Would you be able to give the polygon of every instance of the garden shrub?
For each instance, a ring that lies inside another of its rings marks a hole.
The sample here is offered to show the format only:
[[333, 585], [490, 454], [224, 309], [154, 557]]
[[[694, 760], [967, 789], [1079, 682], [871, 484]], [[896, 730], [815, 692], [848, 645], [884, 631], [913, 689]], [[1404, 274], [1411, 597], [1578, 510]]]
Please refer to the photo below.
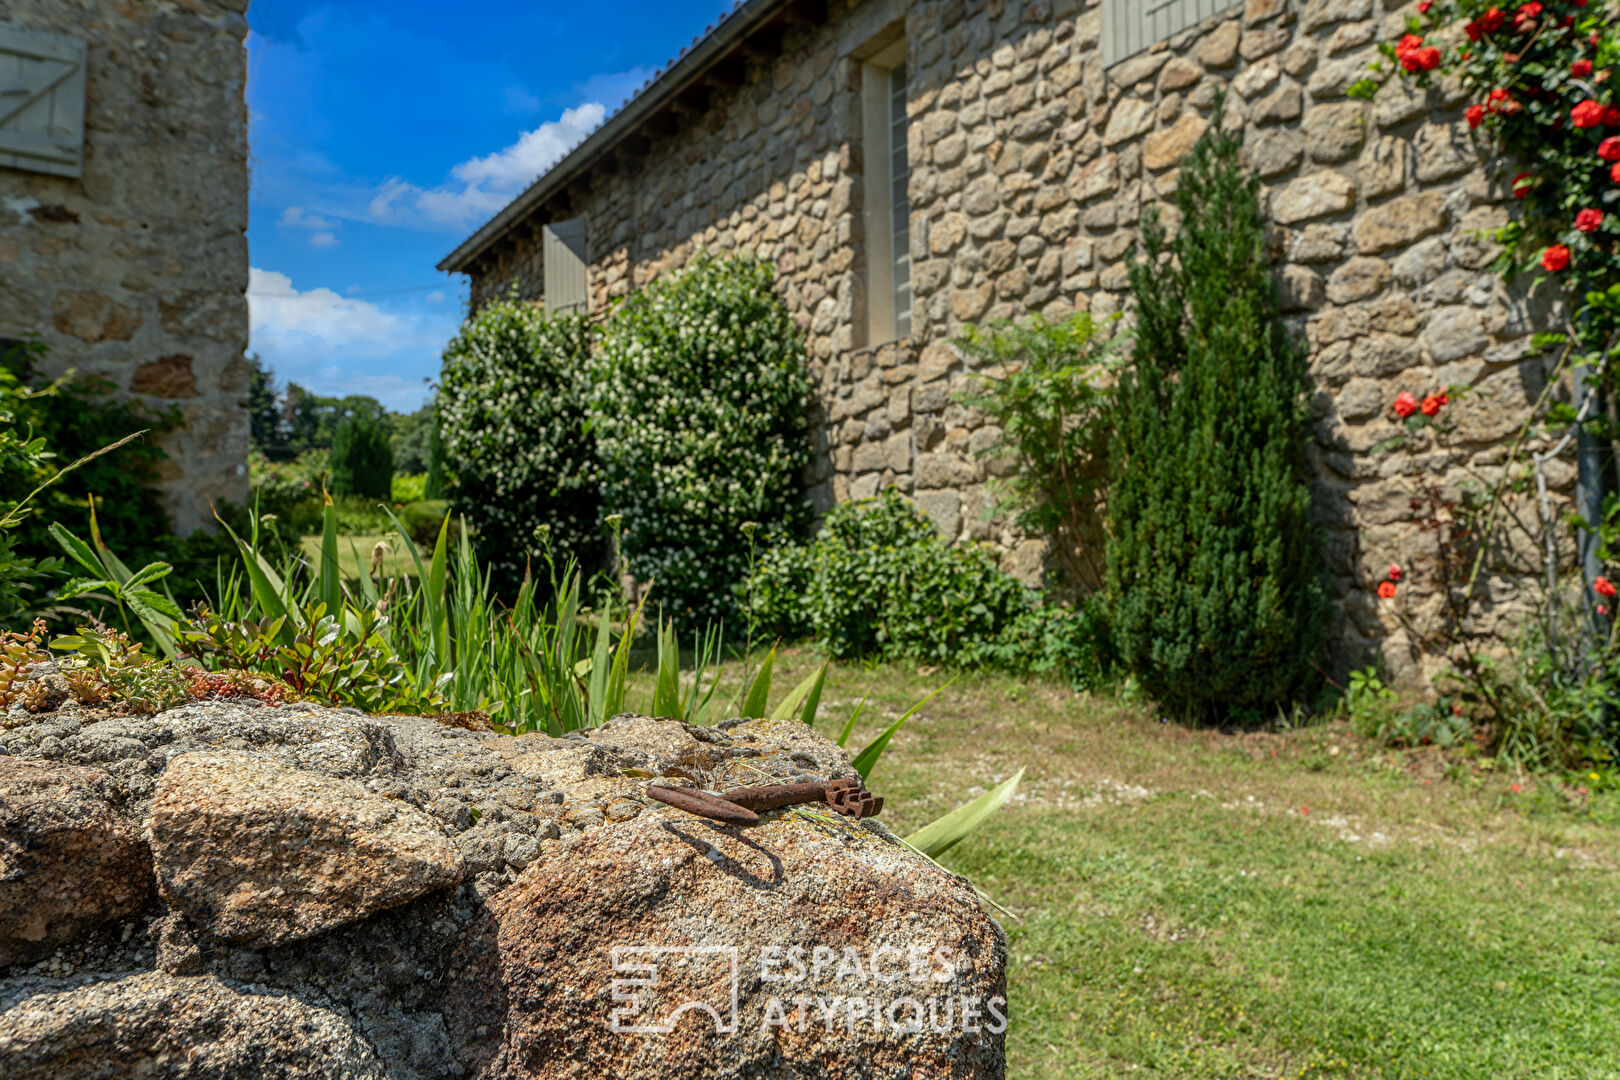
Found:
[[748, 258], [718, 259], [700, 255], [690, 265], [626, 299], [607, 321], [591, 370], [592, 412], [601, 463], [604, 506], [623, 515], [623, 552], [636, 578], [653, 583], [665, 614], [693, 623], [724, 618], [734, 610], [733, 587], [747, 577], [750, 548], [742, 526], [756, 522], [764, 546], [801, 534], [810, 514], [800, 481], [810, 453], [806, 419], [811, 390], [802, 341], [792, 317], [774, 292], [771, 267]]
[[842, 659], [871, 656], [923, 660], [963, 668], [991, 668], [1016, 672], [1059, 672], [1079, 682], [1096, 675], [1100, 653], [1095, 620], [1088, 614], [1044, 603], [1038, 593], [999, 569], [984, 549], [949, 545], [916, 506], [890, 488], [877, 498], [839, 504], [828, 515], [816, 537], [809, 544], [781, 546], [764, 553], [750, 582], [753, 611], [764, 628], [789, 638], [813, 636], [828, 655]]
[[[430, 549], [435, 545], [448, 508], [445, 500], [419, 500], [405, 505], [396, 512], [400, 523], [414, 542]], [[452, 519], [452, 532], [456, 527], [456, 522]]]
[[1003, 431], [1000, 441], [983, 455], [1011, 462], [1011, 475], [991, 482], [1005, 492], [998, 509], [1009, 511], [1026, 535], [1049, 537], [1063, 570], [1064, 587], [1089, 594], [1102, 585], [1103, 509], [1107, 485], [1106, 451], [1112, 424], [1112, 379], [1115, 351], [1088, 314], [1081, 313], [1054, 324], [1038, 314], [1021, 324], [1002, 319], [983, 327], [971, 326], [957, 345], [981, 364], [979, 392], [962, 395], [963, 403], [981, 410]]
[[439, 447], [430, 446], [428, 497], [437, 495], [436, 470], [443, 469], [445, 495], [476, 533], [478, 556], [490, 566], [499, 587], [510, 592], [522, 578], [531, 554], [542, 549], [541, 538], [590, 567], [601, 564], [604, 548], [599, 527], [598, 464], [587, 421], [584, 385], [590, 341], [587, 320], [575, 313], [549, 314], [513, 296], [487, 304], [469, 318], [446, 350], [436, 410]]
[[342, 421], [334, 432], [331, 453], [331, 486], [334, 494], [363, 496], [372, 499], [390, 500], [393, 471], [393, 459], [387, 426], [379, 420], [357, 415]]
[[1144, 254], [1129, 265], [1136, 320], [1134, 363], [1120, 378], [1114, 439], [1107, 566], [1112, 640], [1126, 669], [1169, 711], [1191, 718], [1257, 717], [1302, 696], [1310, 682], [1330, 611], [1316, 532], [1309, 520], [1306, 444], [1305, 358], [1287, 338], [1276, 310], [1258, 183], [1240, 168], [1241, 138], [1221, 132], [1219, 101], [1214, 123], [1183, 162], [1175, 198], [1183, 224], [1172, 242], [1152, 209], [1143, 216]]

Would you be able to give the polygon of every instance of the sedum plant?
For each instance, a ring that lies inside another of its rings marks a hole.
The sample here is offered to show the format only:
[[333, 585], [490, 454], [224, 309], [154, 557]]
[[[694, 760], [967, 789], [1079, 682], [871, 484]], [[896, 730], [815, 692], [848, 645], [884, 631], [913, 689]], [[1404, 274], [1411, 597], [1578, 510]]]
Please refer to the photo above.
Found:
[[800, 534], [811, 515], [800, 484], [810, 454], [806, 418], [811, 391], [803, 343], [791, 315], [775, 293], [772, 268], [753, 259], [701, 257], [625, 300], [608, 319], [591, 366], [592, 415], [601, 463], [603, 504], [623, 516], [622, 551], [637, 579], [656, 583], [666, 614], [691, 627], [728, 617], [735, 607], [733, 588], [748, 575], [749, 551], [743, 525], [757, 522], [765, 545]]
[[1110, 530], [1106, 554], [1112, 640], [1125, 669], [1167, 710], [1193, 720], [1256, 718], [1294, 702], [1309, 690], [1330, 610], [1316, 530], [1310, 520], [1304, 356], [1287, 338], [1276, 308], [1265, 244], [1265, 220], [1257, 182], [1240, 168], [1241, 138], [1221, 132], [1222, 100], [1209, 130], [1184, 160], [1175, 198], [1183, 225], [1172, 240], [1152, 208], [1143, 216], [1142, 254], [1129, 266], [1136, 321], [1134, 361], [1120, 379], [1111, 459]]

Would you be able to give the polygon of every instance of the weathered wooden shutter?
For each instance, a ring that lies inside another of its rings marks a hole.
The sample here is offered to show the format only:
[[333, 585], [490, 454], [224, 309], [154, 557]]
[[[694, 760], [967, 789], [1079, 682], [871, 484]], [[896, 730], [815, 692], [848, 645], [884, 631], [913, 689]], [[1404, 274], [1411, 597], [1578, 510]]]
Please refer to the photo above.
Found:
[[1101, 48], [1105, 66], [1110, 66], [1143, 51], [1206, 18], [1236, 6], [1231, 0], [1104, 0]]
[[12, 24], [0, 24], [0, 166], [72, 177], [82, 176], [87, 46], [81, 41], [64, 35], [23, 29]]
[[588, 311], [585, 218], [576, 218], [545, 225], [542, 234], [542, 253], [544, 302], [547, 311]]

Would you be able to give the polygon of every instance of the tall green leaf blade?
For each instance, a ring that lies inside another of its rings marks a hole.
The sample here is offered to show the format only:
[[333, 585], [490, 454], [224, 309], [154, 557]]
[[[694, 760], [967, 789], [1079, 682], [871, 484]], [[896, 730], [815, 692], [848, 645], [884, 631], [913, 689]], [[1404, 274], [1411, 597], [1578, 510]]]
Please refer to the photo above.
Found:
[[817, 671], [813, 672], [798, 684], [777, 706], [770, 714], [772, 720], [786, 720], [813, 694], [819, 699], [820, 688], [828, 666], [824, 663]]
[[91, 547], [58, 523], [53, 522], [48, 525], [48, 532], [69, 555], [93, 574], [98, 580], [111, 579], [111, 575]]
[[863, 698], [852, 711], [837, 740], [837, 745], [841, 747], [846, 746], [860, 717], [863, 713], [868, 699]]
[[[318, 569], [319, 597], [329, 613], [342, 611], [342, 590], [341, 573], [337, 545], [337, 519], [333, 500], [323, 486], [322, 540], [320, 547], [320, 565]], [[361, 575], [365, 577], [365, 570], [362, 564]]]
[[269, 569], [262, 561], [255, 550], [234, 533], [230, 526], [216, 516], [222, 527], [236, 545], [241, 555], [252, 595], [259, 609], [259, 616], [281, 620], [278, 627], [279, 637], [284, 645], [293, 646], [295, 632], [281, 588], [273, 584]]
[[446, 602], [446, 591], [448, 548], [448, 526], [451, 515], [447, 512], [436, 540], [429, 567], [425, 590], [426, 616], [430, 625], [434, 651], [441, 664], [448, 666], [451, 658], [448, 610]]
[[904, 838], [905, 842], [920, 850], [931, 858], [937, 858], [963, 839], [1012, 797], [1025, 771], [1021, 767], [1014, 775], [991, 790], [939, 818]]
[[678, 641], [672, 620], [660, 625], [657, 644], [657, 670], [652, 709], [653, 716], [664, 718], [682, 718], [682, 706], [679, 690], [679, 662]]
[[948, 682], [915, 703], [860, 752], [853, 761], [852, 765], [864, 780], [879, 760], [893, 736], [920, 708], [951, 684]]
[[753, 719], [765, 717], [769, 693], [771, 688], [776, 650], [774, 646], [764, 659], [741, 706], [740, 717]]
[[91, 541], [108, 572], [108, 577], [122, 585], [126, 584], [134, 575], [128, 568], [110, 549], [101, 537], [94, 497], [89, 499], [90, 509], [90, 525]]

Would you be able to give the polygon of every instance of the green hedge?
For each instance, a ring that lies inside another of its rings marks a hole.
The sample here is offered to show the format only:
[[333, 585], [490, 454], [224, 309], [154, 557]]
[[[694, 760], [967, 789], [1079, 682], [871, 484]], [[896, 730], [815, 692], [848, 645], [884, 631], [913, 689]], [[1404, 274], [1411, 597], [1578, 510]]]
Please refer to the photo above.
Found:
[[835, 658], [879, 657], [922, 660], [956, 667], [1061, 674], [1075, 682], [1096, 681], [1106, 652], [1098, 623], [1090, 614], [1043, 603], [1040, 594], [999, 569], [984, 549], [947, 545], [928, 518], [892, 488], [874, 499], [839, 504], [829, 513], [816, 537], [809, 544], [780, 546], [765, 553], [750, 581], [751, 608], [765, 630], [790, 638], [814, 637], [819, 647]]
[[492, 567], [500, 586], [508, 589], [520, 580], [530, 560], [548, 544], [592, 567], [602, 564], [605, 549], [599, 524], [598, 463], [586, 416], [585, 379], [590, 344], [587, 320], [575, 314], [550, 314], [513, 296], [484, 306], [466, 322], [446, 351], [436, 407], [442, 444], [446, 495], [474, 531], [479, 555]]
[[591, 366], [592, 413], [602, 469], [603, 506], [623, 516], [623, 552], [638, 580], [651, 581], [664, 613], [689, 623], [724, 618], [735, 611], [734, 587], [747, 576], [750, 545], [743, 526], [752, 521], [764, 543], [800, 535], [810, 516], [801, 481], [810, 454], [806, 420], [811, 391], [803, 344], [792, 317], [773, 290], [773, 270], [748, 258], [718, 259], [700, 256], [684, 269], [627, 298], [608, 319]]

